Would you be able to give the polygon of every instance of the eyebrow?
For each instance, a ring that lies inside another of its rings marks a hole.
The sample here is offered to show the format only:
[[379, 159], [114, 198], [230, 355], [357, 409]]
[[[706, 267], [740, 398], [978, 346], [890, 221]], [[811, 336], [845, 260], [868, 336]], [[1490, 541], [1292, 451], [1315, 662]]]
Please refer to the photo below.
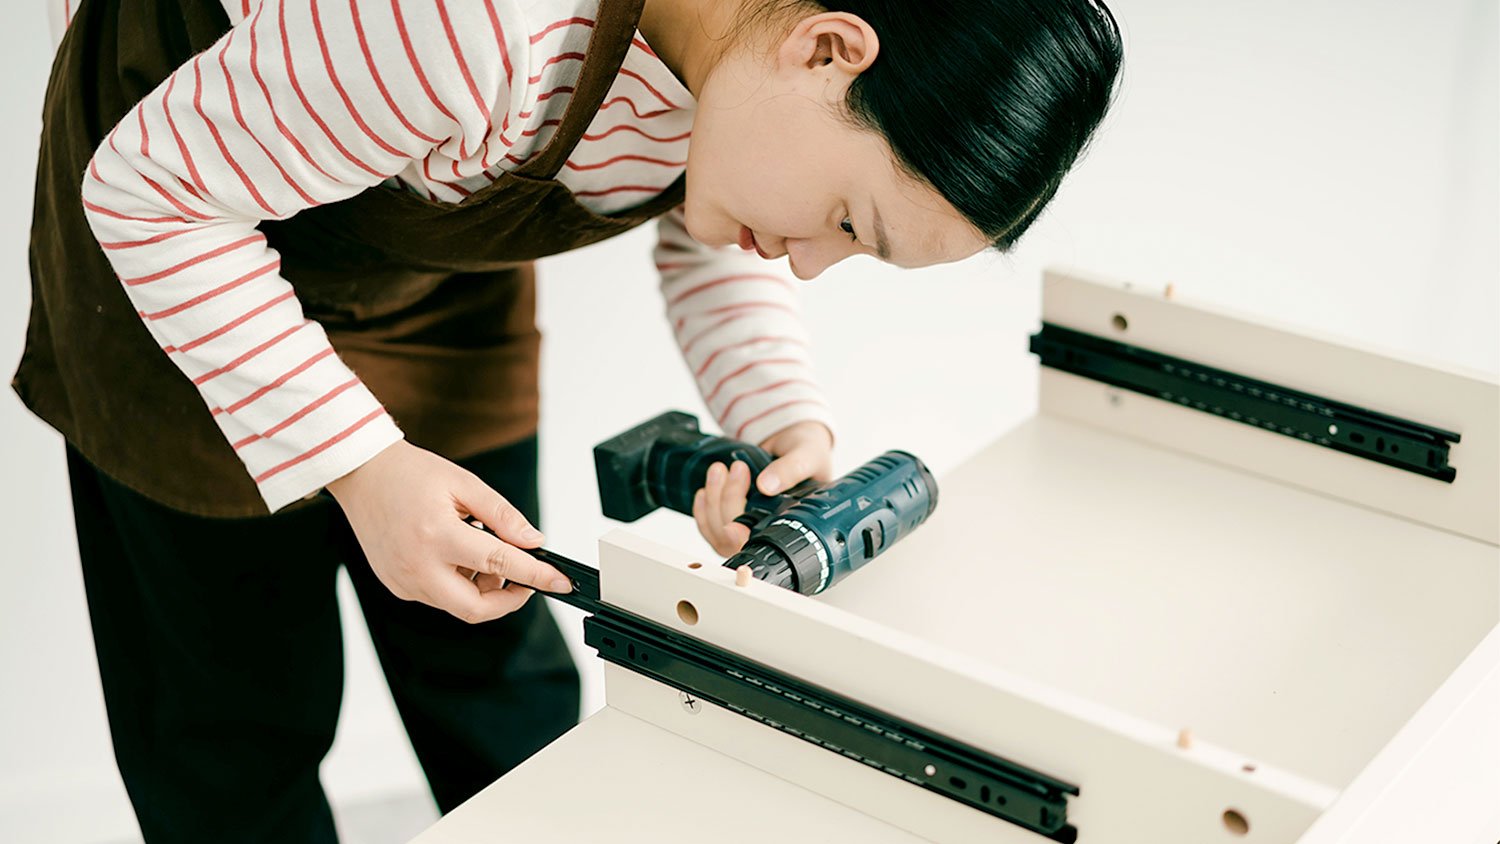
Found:
[[873, 214], [873, 222], [875, 233], [877, 254], [880, 259], [887, 262], [891, 261], [890, 247], [879, 210], [872, 196], [871, 203]]

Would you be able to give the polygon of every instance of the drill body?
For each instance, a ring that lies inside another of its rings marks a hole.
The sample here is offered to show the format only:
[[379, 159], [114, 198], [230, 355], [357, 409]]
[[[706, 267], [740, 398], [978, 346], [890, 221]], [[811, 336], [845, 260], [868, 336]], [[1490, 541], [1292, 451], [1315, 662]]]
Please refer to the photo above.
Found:
[[937, 486], [929, 469], [917, 458], [903, 451], [889, 451], [832, 482], [807, 481], [773, 497], [758, 492], [753, 480], [774, 458], [754, 445], [703, 433], [692, 415], [670, 411], [594, 448], [604, 515], [623, 521], [633, 521], [662, 506], [690, 516], [694, 493], [704, 485], [709, 467], [718, 462], [728, 465], [737, 460], [748, 463], [753, 477], [745, 514], [737, 520], [751, 528], [744, 548], [724, 563], [732, 568], [748, 565], [756, 578], [809, 595], [821, 592], [871, 560], [927, 519], [937, 505]]

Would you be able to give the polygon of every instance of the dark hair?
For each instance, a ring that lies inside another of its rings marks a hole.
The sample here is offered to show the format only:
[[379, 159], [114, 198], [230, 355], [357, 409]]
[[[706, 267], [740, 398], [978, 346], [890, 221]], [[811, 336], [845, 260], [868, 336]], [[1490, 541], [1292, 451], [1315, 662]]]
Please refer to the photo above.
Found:
[[944, 0], [916, 3], [906, 0], [777, 0], [762, 9], [817, 6], [860, 16], [876, 31], [882, 48], [874, 63], [852, 83], [845, 105], [855, 123], [883, 134], [903, 169], [927, 182], [1003, 252], [1012, 248], [1050, 200], [1108, 109], [1123, 54], [1118, 24], [1103, 3], [1089, 0]]

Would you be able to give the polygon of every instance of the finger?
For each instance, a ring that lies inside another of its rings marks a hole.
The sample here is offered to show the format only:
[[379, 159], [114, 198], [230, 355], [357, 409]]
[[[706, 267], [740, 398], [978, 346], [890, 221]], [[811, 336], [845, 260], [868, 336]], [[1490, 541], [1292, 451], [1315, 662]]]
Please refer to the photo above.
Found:
[[472, 473], [465, 473], [466, 477], [455, 486], [454, 494], [458, 505], [469, 515], [479, 519], [500, 538], [518, 547], [531, 548], [540, 546], [545, 538], [514, 505]]
[[817, 460], [817, 449], [810, 446], [800, 446], [794, 448], [772, 462], [760, 474], [757, 480], [757, 485], [761, 492], [767, 495], [772, 495], [790, 488], [812, 476]]
[[722, 528], [726, 521], [723, 517], [721, 507], [723, 487], [727, 472], [722, 463], [714, 463], [708, 471], [704, 489], [705, 514], [708, 522], [708, 537], [715, 551], [722, 554], [723, 539]]
[[706, 497], [705, 490], [701, 488], [695, 493], [692, 508], [692, 512], [701, 534], [712, 543], [712, 530], [708, 520], [705, 501]]
[[454, 569], [450, 569], [428, 585], [428, 603], [444, 610], [463, 621], [473, 624], [494, 620], [517, 610], [530, 598], [534, 591], [517, 583], [511, 583], [502, 588], [483, 592]]
[[737, 460], [731, 467], [727, 481], [723, 488], [721, 503], [721, 514], [726, 518], [726, 524], [730, 524], [744, 512], [750, 485], [750, 474], [748, 465]]
[[551, 592], [566, 593], [571, 589], [568, 579], [555, 568], [534, 558], [525, 551], [483, 532], [464, 528], [456, 533], [444, 559], [456, 566], [466, 567], [479, 572]]
[[508, 582], [496, 575], [484, 573], [476, 572], [472, 579], [476, 586], [480, 592], [486, 592], [504, 588]]
[[742, 524], [732, 522], [724, 527], [725, 541], [725, 550], [719, 552], [727, 557], [739, 552], [744, 546], [750, 537], [750, 529]]

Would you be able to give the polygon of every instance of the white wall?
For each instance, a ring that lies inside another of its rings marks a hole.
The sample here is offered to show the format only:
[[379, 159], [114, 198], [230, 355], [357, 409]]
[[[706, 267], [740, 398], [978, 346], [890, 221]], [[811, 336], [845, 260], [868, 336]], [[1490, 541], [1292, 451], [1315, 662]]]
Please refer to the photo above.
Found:
[[[914, 450], [941, 472], [1031, 409], [1035, 370], [1023, 348], [1037, 316], [1039, 268], [1061, 262], [1149, 286], [1173, 282], [1185, 294], [1442, 361], [1499, 371], [1500, 283], [1500, 92], [1494, 0], [1269, 2], [1114, 0], [1128, 40], [1124, 90], [1099, 142], [1019, 253], [921, 272], [900, 272], [861, 260], [839, 267], [805, 289], [819, 359], [840, 424], [840, 471], [892, 446]], [[113, 768], [74, 548], [60, 442], [8, 393], [0, 396], [0, 820], [0, 839], [70, 842], [112, 841], [132, 835], [133, 820]], [[649, 234], [640, 233], [545, 263], [540, 318], [544, 331], [544, 525], [559, 552], [592, 560], [594, 539], [611, 526], [598, 515], [589, 448], [596, 442], [666, 408], [701, 409], [663, 324], [647, 261]], [[28, 296], [25, 249], [39, 106], [50, 56], [40, 2], [25, 0], [11, 8], [0, 42], [7, 68], [0, 157], [15, 164], [9, 188], [0, 190], [0, 361], [7, 376], [20, 352]], [[340, 804], [419, 788], [419, 777], [357, 620], [349, 624], [349, 679], [339, 741], [324, 771], [328, 789]], [[698, 542], [688, 519], [657, 513], [638, 529], [684, 545]], [[597, 668], [585, 657], [588, 707], [601, 702]]]

